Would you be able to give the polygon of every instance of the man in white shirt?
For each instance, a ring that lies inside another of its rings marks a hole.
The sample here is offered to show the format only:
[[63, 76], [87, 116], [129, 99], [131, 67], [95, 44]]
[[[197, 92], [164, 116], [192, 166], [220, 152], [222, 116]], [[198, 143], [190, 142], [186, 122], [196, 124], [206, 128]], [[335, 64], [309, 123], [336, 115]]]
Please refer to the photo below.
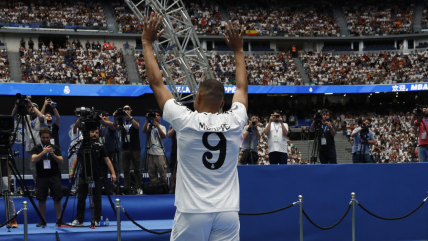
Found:
[[269, 160], [270, 164], [287, 164], [288, 156], [287, 139], [288, 131], [289, 131], [287, 123], [283, 123], [283, 119], [281, 115], [281, 111], [275, 110], [273, 114], [272, 113], [270, 118], [269, 123], [266, 127], [264, 133], [268, 136], [269, 156]]
[[[162, 140], [166, 138], [166, 127], [162, 125], [158, 122], [160, 122], [161, 117], [159, 112], [155, 112], [157, 118], [150, 118], [146, 114], [146, 121], [141, 131], [148, 136], [145, 138], [150, 138], [150, 141], [146, 142], [151, 145], [146, 148], [147, 154], [147, 161], [148, 171], [149, 177], [152, 182], [158, 181], [158, 173], [160, 177], [160, 181], [165, 182], [167, 181], [166, 169], [167, 169], [166, 163], [166, 159], [163, 145]], [[150, 131], [150, 133], [147, 132]]]
[[152, 13], [149, 22], [145, 21], [142, 40], [148, 78], [151, 88], [157, 99], [158, 104], [163, 110], [164, 119], [170, 123], [176, 132], [178, 162], [175, 207], [177, 208], [170, 240], [239, 240], [239, 183], [237, 171], [237, 164], [241, 134], [243, 128], [247, 120], [248, 88], [243, 50], [243, 25], [240, 34], [238, 26], [232, 26], [232, 21], [225, 25], [229, 38], [223, 35], [226, 42], [234, 52], [237, 67], [236, 76], [237, 88], [232, 101], [232, 106], [230, 110], [221, 114], [217, 113], [224, 105], [224, 86], [216, 80], [206, 80], [201, 83], [194, 103], [195, 112], [193, 112], [175, 101], [170, 91], [162, 82], [162, 75], [154, 56], [152, 44], [164, 31], [157, 32], [162, 21], [162, 17], [157, 18], [157, 13]]

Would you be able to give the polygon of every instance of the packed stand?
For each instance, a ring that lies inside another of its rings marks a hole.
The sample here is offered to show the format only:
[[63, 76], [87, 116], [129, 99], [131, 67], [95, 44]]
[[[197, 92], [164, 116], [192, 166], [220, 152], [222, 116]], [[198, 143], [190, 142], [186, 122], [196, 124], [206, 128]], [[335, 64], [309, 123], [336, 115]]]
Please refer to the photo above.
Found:
[[38, 42], [38, 50], [33, 47], [25, 48], [25, 42], [21, 44], [19, 52], [20, 54], [22, 75], [23, 79], [29, 83], [65, 83], [98, 84], [102, 83], [115, 84], [129, 84], [129, 82], [122, 50], [118, 50], [114, 43], [104, 42], [103, 44], [93, 41], [82, 44], [79, 40], [67, 41], [64, 45], [55, 47], [52, 41], [47, 45], [43, 42]]
[[38, 1], [22, 0], [18, 2], [4, 1], [0, 2], [0, 13], [1, 21], [0, 25], [8, 24], [12, 27], [25, 26], [32, 28], [77, 28], [106, 29], [107, 24], [102, 7], [101, 2], [83, 1], [65, 1], [53, 2], [40, 0]]
[[406, 55], [398, 52], [391, 52], [360, 54], [353, 53], [347, 54], [334, 54], [331, 52], [310, 52], [301, 51], [300, 56], [305, 70], [311, 81], [320, 84], [343, 85], [380, 84], [410, 83], [419, 82], [428, 82], [428, 70], [427, 72], [428, 62], [425, 60], [428, 56], [428, 50], [421, 50], [419, 51], [411, 51], [411, 53]]
[[[415, 129], [411, 124], [412, 115], [409, 113], [400, 113], [387, 115], [369, 114], [366, 116], [372, 119], [372, 126], [370, 129], [374, 134], [376, 143], [370, 147], [374, 162], [379, 163], [395, 163], [418, 162], [417, 153], [417, 147], [415, 153], [413, 148], [417, 144], [416, 139], [417, 139]], [[361, 116], [357, 117], [350, 115], [344, 115], [342, 120], [346, 125], [346, 133], [351, 143], [354, 139], [350, 136], [354, 128], [358, 127], [358, 120], [365, 117]]]
[[[298, 70], [293, 61], [291, 54], [285, 52], [281, 52], [277, 54], [271, 53], [245, 55], [245, 60], [247, 68], [247, 76], [250, 85], [301, 85], [303, 82]], [[235, 62], [232, 54], [219, 54], [214, 50], [207, 56], [211, 67], [214, 72], [215, 78], [224, 83], [233, 85], [236, 84], [235, 75]]]
[[[225, 21], [220, 17], [220, 13], [218, 11], [218, 5], [213, 3], [209, 5], [206, 4], [206, 1], [202, 0], [203, 1], [194, 1], [190, 2], [186, 1], [185, 3], [187, 10], [192, 22], [195, 27], [195, 30], [198, 35], [220, 35], [223, 33], [224, 25]], [[116, 20], [119, 26], [119, 32], [126, 33], [142, 33], [143, 26], [137, 18], [132, 12], [125, 2], [121, 1], [112, 2], [112, 6]], [[174, 25], [178, 31], [182, 30], [182, 26]], [[177, 19], [180, 19], [179, 14], [176, 14]], [[139, 10], [144, 12], [144, 8]], [[170, 10], [174, 10], [173, 6]], [[176, 20], [172, 20], [173, 22]]]
[[353, 2], [347, 2], [343, 8], [347, 23], [348, 29], [352, 35], [358, 36], [367, 35], [373, 35], [377, 34], [381, 35], [386, 34], [390, 35], [393, 34], [407, 34], [413, 32], [412, 25], [413, 18], [414, 4], [406, 1], [397, 0], [387, 1], [382, 3], [378, 2], [373, 6], [374, 1], [364, 0], [365, 1]]
[[428, 27], [428, 1], [425, 1], [424, 3], [424, 7], [422, 16], [421, 25], [422, 29], [427, 29]]
[[247, 35], [270, 36], [296, 36], [296, 35], [308, 37], [335, 37], [340, 36], [340, 28], [333, 14], [331, 5], [328, 3], [317, 1], [297, 3], [277, 0], [266, 2], [249, 2], [245, 1], [241, 4], [228, 2], [228, 11], [231, 19], [245, 25], [245, 30], [254, 30], [258, 33], [247, 33]]
[[6, 49], [2, 49], [0, 53], [0, 83], [3, 83], [10, 82], [10, 70], [8, 57], [8, 53]]

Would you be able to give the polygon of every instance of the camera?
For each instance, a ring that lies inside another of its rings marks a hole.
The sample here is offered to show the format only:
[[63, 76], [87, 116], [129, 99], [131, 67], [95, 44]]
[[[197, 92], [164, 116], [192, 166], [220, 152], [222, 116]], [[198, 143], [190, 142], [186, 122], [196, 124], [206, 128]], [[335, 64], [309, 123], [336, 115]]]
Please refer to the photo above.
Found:
[[151, 110], [153, 109], [148, 109], [148, 113], [147, 118], [149, 123], [153, 123], [153, 121], [156, 117], [156, 113], [159, 111], [155, 109]]
[[13, 116], [8, 115], [1, 115], [0, 118], [0, 147], [5, 147], [9, 148], [11, 146], [10, 139], [11, 136], [14, 130], [14, 120]]
[[415, 115], [416, 115], [418, 119], [422, 119], [424, 115], [423, 108], [427, 108], [425, 106], [421, 105], [416, 105], [416, 108], [415, 106], [416, 111]]
[[274, 115], [274, 118], [280, 118], [280, 115]]
[[256, 121], [252, 121], [252, 125], [255, 126], [256, 125]]
[[22, 114], [24, 115], [29, 114], [28, 111], [28, 99], [32, 97], [30, 96], [22, 96], [22, 94], [21, 93], [17, 93], [16, 95], [18, 103], [18, 113]]
[[80, 118], [81, 122], [79, 128], [82, 133], [83, 137], [82, 145], [85, 146], [91, 145], [90, 131], [92, 131], [96, 130], [99, 126], [99, 120], [101, 119], [100, 114], [105, 113], [107, 113], [99, 110], [94, 110], [94, 108], [90, 109], [91, 108], [79, 107], [81, 108], [76, 108], [75, 112], [75, 116]]
[[116, 113], [116, 117], [119, 118], [123, 118], [127, 115], [125, 111], [124, 112], [123, 108], [118, 108]]
[[360, 120], [358, 122], [361, 126], [362, 130], [360, 132], [360, 137], [365, 140], [367, 140], [367, 139], [369, 135], [369, 128], [373, 127], [371, 125], [367, 125]]
[[318, 110], [314, 115], [314, 120], [315, 126], [320, 126], [322, 123], [322, 114], [324, 113], [326, 113], [320, 110]]

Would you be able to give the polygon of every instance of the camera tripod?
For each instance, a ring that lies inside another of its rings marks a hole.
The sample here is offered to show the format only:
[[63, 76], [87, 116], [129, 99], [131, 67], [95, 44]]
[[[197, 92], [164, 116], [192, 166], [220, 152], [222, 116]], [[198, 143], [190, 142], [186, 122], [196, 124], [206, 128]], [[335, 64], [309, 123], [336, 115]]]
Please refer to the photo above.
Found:
[[[65, 201], [63, 207], [59, 223], [61, 223], [67, 204], [69, 199], [71, 188], [74, 184], [81, 171], [83, 172], [85, 181], [88, 186], [88, 192], [90, 207], [91, 223], [90, 227], [95, 229], [94, 207], [93, 194], [93, 190], [91, 189], [95, 187], [94, 173], [98, 175], [100, 181], [104, 184], [107, 182], [105, 181], [98, 163], [96, 160], [93, 144], [85, 140], [85, 134], [84, 139], [82, 144], [77, 153], [77, 162], [74, 174], [71, 180], [68, 193]], [[115, 215], [116, 215], [115, 208], [113, 202], [111, 198], [109, 189], [108, 185], [104, 185], [106, 189], [108, 198]]]
[[320, 146], [321, 139], [323, 135], [321, 127], [321, 123], [317, 122], [315, 124], [315, 135], [313, 145], [312, 144], [311, 156], [310, 160], [311, 164], [316, 164], [317, 161], [319, 156]]

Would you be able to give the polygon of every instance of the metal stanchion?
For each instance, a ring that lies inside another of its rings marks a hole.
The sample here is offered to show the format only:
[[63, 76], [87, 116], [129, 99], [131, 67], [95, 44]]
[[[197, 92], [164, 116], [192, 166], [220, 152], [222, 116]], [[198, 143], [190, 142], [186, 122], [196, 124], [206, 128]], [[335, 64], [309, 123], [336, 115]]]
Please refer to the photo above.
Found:
[[116, 205], [116, 209], [117, 225], [117, 240], [120, 241], [121, 241], [121, 228], [120, 211], [120, 199], [116, 199], [115, 201]]
[[27, 201], [25, 201], [23, 202], [24, 220], [24, 241], [28, 241], [28, 222], [27, 209], [28, 211], [27, 207], [28, 205]]
[[352, 200], [351, 198], [352, 204], [352, 241], [355, 241], [355, 206], [356, 198], [355, 200], [356, 195], [353, 191], [351, 194]]
[[299, 219], [300, 225], [300, 241], [303, 241], [303, 208], [302, 204], [303, 196], [301, 195], [298, 196], [299, 202], [299, 211], [300, 215]]

